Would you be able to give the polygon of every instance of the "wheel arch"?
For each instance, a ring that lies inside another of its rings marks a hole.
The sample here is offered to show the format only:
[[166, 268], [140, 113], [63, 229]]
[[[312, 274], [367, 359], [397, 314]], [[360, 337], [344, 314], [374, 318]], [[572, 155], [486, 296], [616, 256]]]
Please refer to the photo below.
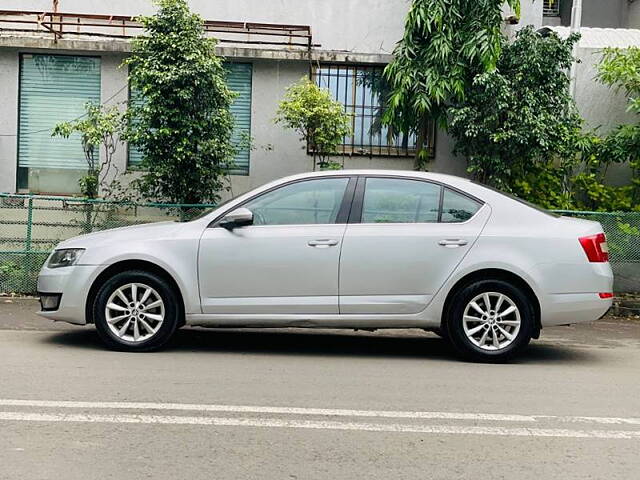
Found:
[[449, 291], [443, 306], [441, 318], [441, 328], [443, 328], [448, 317], [451, 302], [456, 293], [466, 286], [475, 281], [493, 279], [506, 281], [513, 284], [523, 290], [523, 291], [531, 301], [534, 309], [535, 326], [534, 331], [534, 338], [538, 338], [541, 330], [541, 308], [539, 299], [527, 281], [515, 273], [505, 270], [497, 268], [485, 268], [468, 273], [457, 281]]
[[93, 282], [88, 292], [85, 304], [85, 316], [87, 323], [93, 323], [92, 309], [94, 301], [101, 286], [110, 278], [114, 275], [123, 272], [131, 270], [141, 270], [156, 274], [161, 277], [169, 283], [176, 293], [179, 301], [180, 325], [183, 325], [185, 321], [185, 304], [181, 289], [176, 281], [170, 273], [162, 267], [148, 260], [130, 259], [119, 261], [110, 265], [99, 274]]

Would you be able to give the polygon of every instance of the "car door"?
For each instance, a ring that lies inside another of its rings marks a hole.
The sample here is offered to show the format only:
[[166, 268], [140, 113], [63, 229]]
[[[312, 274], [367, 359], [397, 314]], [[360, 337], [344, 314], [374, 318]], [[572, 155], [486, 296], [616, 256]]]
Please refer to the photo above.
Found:
[[410, 314], [422, 311], [469, 250], [479, 235], [490, 214], [490, 209], [479, 201], [451, 188], [424, 180], [401, 177], [368, 177], [359, 179], [348, 225], [344, 236], [340, 266], [340, 314]]
[[253, 224], [230, 231], [214, 224], [207, 228], [201, 239], [198, 257], [200, 294], [203, 314], [338, 314], [338, 269], [340, 249], [356, 179], [345, 176], [332, 176], [292, 182], [263, 193], [233, 208], [244, 207], [253, 212]]

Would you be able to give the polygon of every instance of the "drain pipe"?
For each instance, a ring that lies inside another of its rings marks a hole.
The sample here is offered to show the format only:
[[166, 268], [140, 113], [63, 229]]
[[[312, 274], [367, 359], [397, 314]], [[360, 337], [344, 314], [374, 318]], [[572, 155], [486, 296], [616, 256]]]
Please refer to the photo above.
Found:
[[[571, 16], [571, 22], [570, 33], [580, 33], [582, 18], [582, 0], [573, 0]], [[577, 69], [578, 42], [576, 42], [573, 47], [572, 54], [573, 58], [570, 71], [570, 81], [569, 92], [571, 97], [575, 99], [576, 91]]]

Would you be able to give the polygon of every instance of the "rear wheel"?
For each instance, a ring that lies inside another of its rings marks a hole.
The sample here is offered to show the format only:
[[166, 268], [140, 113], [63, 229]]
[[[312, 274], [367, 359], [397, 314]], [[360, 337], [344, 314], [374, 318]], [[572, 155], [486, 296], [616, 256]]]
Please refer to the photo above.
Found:
[[523, 350], [528, 344], [532, 336], [534, 325], [534, 311], [530, 299], [522, 290], [502, 280], [481, 280], [472, 283], [461, 289], [453, 298], [446, 323], [446, 330], [453, 345], [464, 357], [474, 361], [501, 362], [508, 360]]
[[109, 348], [121, 351], [141, 352], [159, 349], [171, 338], [179, 323], [178, 299], [168, 282], [161, 277], [146, 271], [131, 271], [118, 273], [104, 283], [98, 292], [94, 304], [94, 316], [96, 328], [100, 337]]

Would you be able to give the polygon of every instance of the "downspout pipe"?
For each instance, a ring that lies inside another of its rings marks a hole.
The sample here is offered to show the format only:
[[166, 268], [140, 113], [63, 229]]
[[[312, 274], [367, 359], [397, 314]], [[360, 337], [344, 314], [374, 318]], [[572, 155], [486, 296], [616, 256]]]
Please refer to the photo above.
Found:
[[[573, 0], [571, 16], [571, 22], [570, 33], [580, 33], [582, 18], [582, 0]], [[571, 97], [575, 99], [576, 92], [577, 68], [578, 58], [577, 60], [578, 52], [578, 41], [573, 45], [572, 54], [573, 59], [570, 70], [570, 79], [569, 92]]]

